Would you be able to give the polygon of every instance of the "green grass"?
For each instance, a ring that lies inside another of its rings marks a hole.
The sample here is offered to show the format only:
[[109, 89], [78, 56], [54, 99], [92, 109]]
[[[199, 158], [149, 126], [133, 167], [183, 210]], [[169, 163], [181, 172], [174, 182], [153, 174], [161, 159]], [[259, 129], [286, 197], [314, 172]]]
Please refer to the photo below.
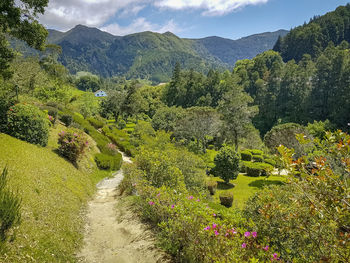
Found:
[[95, 184], [109, 173], [95, 170], [89, 174], [78, 169], [70, 163], [57, 155], [54, 151], [55, 146], [53, 137], [50, 140], [49, 147], [43, 148], [21, 141], [7, 135], [0, 133], [0, 169], [8, 167], [9, 186], [19, 194], [22, 199], [22, 222], [18, 229], [16, 239], [12, 242], [7, 244], [7, 252], [0, 254], [0, 262], [72, 262], [76, 261], [74, 254], [82, 243], [83, 219], [81, 215], [82, 209], [95, 190]]
[[220, 203], [219, 197], [220, 193], [228, 191], [233, 193], [234, 199], [232, 207], [242, 209], [246, 201], [255, 193], [260, 189], [261, 189], [265, 186], [270, 185], [282, 185], [285, 179], [286, 178], [278, 176], [270, 176], [269, 178], [261, 177], [248, 177], [243, 174], [239, 174], [236, 180], [231, 180], [229, 185], [225, 184], [223, 180], [219, 178], [215, 177], [208, 177], [207, 180], [213, 180], [218, 182], [218, 188], [213, 198], [215, 202]]

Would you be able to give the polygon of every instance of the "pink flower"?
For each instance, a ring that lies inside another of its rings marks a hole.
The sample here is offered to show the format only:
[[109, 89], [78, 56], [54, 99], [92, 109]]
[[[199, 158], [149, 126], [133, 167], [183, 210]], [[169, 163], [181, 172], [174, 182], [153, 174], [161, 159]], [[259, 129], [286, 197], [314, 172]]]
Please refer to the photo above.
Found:
[[279, 260], [278, 255], [277, 253], [274, 253], [273, 256], [272, 260], [271, 258], [272, 262], [274, 260]]
[[151, 206], [155, 204], [153, 201], [149, 201], [150, 202], [148, 202], [150, 206], [151, 204]]
[[226, 232], [225, 237], [228, 237], [229, 235], [229, 233], [227, 233]]
[[159, 193], [155, 196], [159, 197], [161, 194]]
[[203, 229], [207, 231], [210, 230], [210, 226], [208, 226]]
[[214, 222], [212, 226], [213, 228], [214, 230], [217, 226]]
[[245, 237], [249, 237], [250, 236], [250, 232], [245, 232], [244, 235]]
[[193, 199], [193, 196], [189, 196], [188, 199], [191, 200]]
[[213, 216], [216, 217], [216, 214], [214, 212]]
[[235, 230], [233, 227], [231, 231], [232, 233], [233, 234], [237, 234], [236, 230]]
[[268, 245], [264, 247], [263, 250], [268, 251], [269, 247]]
[[173, 204], [172, 206], [171, 204], [171, 208], [174, 209], [175, 205]]
[[79, 135], [76, 133], [74, 133], [73, 136], [77, 137]]
[[246, 248], [247, 244], [246, 243], [242, 243], [241, 247], [244, 248]]
[[200, 202], [200, 199], [197, 199], [196, 202]]
[[258, 237], [257, 236], [257, 232], [253, 232], [251, 233], [254, 238]]
[[217, 230], [214, 231], [215, 235], [216, 236], [220, 234], [218, 233]]

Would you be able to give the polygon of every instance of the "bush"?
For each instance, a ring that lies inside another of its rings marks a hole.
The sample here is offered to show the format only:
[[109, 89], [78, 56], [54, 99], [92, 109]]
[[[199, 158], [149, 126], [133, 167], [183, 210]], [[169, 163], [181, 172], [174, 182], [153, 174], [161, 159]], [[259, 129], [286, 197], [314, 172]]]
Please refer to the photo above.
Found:
[[252, 177], [267, 176], [273, 170], [273, 166], [269, 165], [271, 164], [256, 162], [246, 162], [245, 164], [247, 175], [248, 176]]
[[239, 163], [240, 159], [239, 154], [232, 148], [234, 147], [225, 146], [221, 148], [219, 152], [214, 159], [215, 166], [211, 171], [211, 173], [215, 176], [222, 178], [226, 183], [229, 183], [229, 180], [237, 178], [239, 170]]
[[47, 115], [38, 108], [32, 105], [26, 104], [17, 104], [10, 108], [7, 114], [7, 133], [12, 136], [19, 139], [26, 141], [33, 144], [37, 144], [42, 146], [46, 146], [48, 142], [49, 130], [49, 123], [47, 117]]
[[231, 207], [232, 207], [233, 199], [233, 193], [229, 192], [225, 193], [221, 193], [219, 196], [221, 205], [222, 205], [228, 208]]
[[115, 144], [117, 145], [119, 149], [125, 153], [127, 155], [133, 157], [136, 155], [136, 147], [130, 143], [129, 135], [123, 131], [119, 130], [115, 128], [108, 128], [107, 126], [102, 129], [102, 130], [105, 135]]
[[63, 131], [59, 133], [58, 143], [59, 145], [58, 151], [61, 156], [65, 157], [73, 163], [75, 164], [78, 160], [84, 153], [85, 150], [88, 145], [88, 142], [84, 135], [80, 132], [80, 131], [71, 129], [67, 131]]
[[211, 195], [215, 195], [217, 188], [217, 181], [210, 181], [208, 182], [207, 183], [207, 187]]
[[258, 162], [263, 162], [264, 160], [263, 156], [259, 155], [253, 155], [252, 157], [253, 161]]
[[263, 155], [263, 151], [256, 149], [252, 149], [247, 151], [251, 151], [249, 152], [253, 155], [259, 155], [259, 156]]
[[241, 152], [241, 160], [246, 161], [251, 161], [252, 159], [252, 153], [250, 151], [246, 150], [242, 151]]
[[0, 242], [6, 241], [7, 235], [9, 230], [20, 223], [21, 217], [20, 209], [21, 207], [21, 198], [17, 197], [15, 193], [10, 191], [6, 189], [7, 179], [7, 168], [5, 168], [2, 173], [0, 177]]
[[113, 155], [102, 154], [104, 153], [100, 153], [95, 155], [95, 160], [97, 165], [100, 169], [117, 171], [118, 170], [119, 170], [122, 164], [122, 155], [119, 153], [116, 154], [112, 156]]
[[122, 130], [123, 129], [126, 127], [126, 122], [124, 120], [120, 120], [117, 124], [118, 129]]
[[70, 126], [73, 120], [73, 117], [70, 115], [64, 114], [66, 115], [62, 115], [62, 117], [60, 119], [67, 127]]
[[276, 167], [276, 161], [272, 159], [265, 159], [264, 162], [273, 166], [274, 167]]
[[7, 113], [11, 106], [15, 104], [14, 99], [11, 98], [4, 94], [0, 94], [0, 132], [6, 132], [7, 126]]
[[102, 127], [106, 124], [101, 120], [99, 120], [92, 117], [89, 117], [87, 120], [89, 123], [97, 129], [103, 128]]

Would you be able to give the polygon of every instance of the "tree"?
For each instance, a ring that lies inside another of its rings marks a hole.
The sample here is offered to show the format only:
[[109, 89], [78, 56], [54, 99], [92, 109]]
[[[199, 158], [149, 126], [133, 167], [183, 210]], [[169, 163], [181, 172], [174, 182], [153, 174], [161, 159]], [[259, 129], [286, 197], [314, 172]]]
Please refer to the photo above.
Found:
[[100, 106], [101, 112], [100, 111], [101, 116], [107, 118], [111, 115], [115, 120], [117, 122], [119, 117], [122, 112], [122, 108], [125, 102], [125, 99], [127, 95], [125, 91], [121, 90], [122, 91], [109, 91], [107, 97], [102, 99]]
[[239, 138], [243, 136], [251, 123], [252, 118], [257, 114], [258, 110], [256, 106], [249, 106], [249, 104], [253, 102], [253, 99], [244, 91], [242, 87], [237, 85], [233, 85], [231, 90], [225, 94], [219, 104], [218, 110], [222, 115], [222, 119], [224, 120], [224, 124], [226, 128], [232, 137], [234, 142], [236, 151], [238, 150], [238, 144]]
[[88, 91], [95, 92], [99, 90], [100, 88], [100, 84], [99, 79], [97, 76], [93, 76], [87, 75], [79, 78], [76, 83], [76, 87], [81, 90], [84, 91]]
[[9, 63], [13, 60], [14, 56], [13, 52], [8, 46], [5, 34], [15, 37], [26, 42], [30, 46], [37, 49], [42, 50], [44, 49], [45, 41], [48, 33], [44, 27], [37, 22], [37, 16], [44, 13], [44, 8], [48, 5], [48, 0], [20, 0], [16, 1], [12, 0], [7, 0], [5, 1], [1, 1], [0, 6], [0, 73], [1, 76], [6, 79], [11, 77], [11, 71], [9, 68]]
[[232, 148], [234, 147], [227, 146], [223, 146], [220, 150], [218, 154], [216, 155], [214, 160], [215, 166], [211, 171], [211, 172], [214, 176], [219, 177], [225, 181], [228, 185], [230, 179], [231, 180], [236, 179], [238, 175], [239, 171], [239, 165], [240, 157], [238, 153]]

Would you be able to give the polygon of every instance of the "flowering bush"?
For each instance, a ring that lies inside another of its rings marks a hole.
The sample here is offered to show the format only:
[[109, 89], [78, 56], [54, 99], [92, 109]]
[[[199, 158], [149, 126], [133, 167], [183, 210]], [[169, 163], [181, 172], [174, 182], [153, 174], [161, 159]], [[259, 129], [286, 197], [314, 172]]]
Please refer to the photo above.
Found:
[[73, 163], [76, 163], [77, 161], [83, 154], [88, 145], [88, 142], [84, 135], [78, 130], [70, 129], [71, 130], [59, 132], [59, 136], [58, 141], [59, 146], [58, 150], [60, 155], [67, 158], [69, 160]]
[[44, 113], [38, 108], [32, 105], [27, 104], [23, 103], [19, 103], [11, 107], [7, 113], [7, 128], [6, 132], [10, 135], [19, 139], [26, 141], [30, 143], [37, 144], [42, 146], [46, 146], [48, 141], [49, 131], [49, 122], [45, 113]]

